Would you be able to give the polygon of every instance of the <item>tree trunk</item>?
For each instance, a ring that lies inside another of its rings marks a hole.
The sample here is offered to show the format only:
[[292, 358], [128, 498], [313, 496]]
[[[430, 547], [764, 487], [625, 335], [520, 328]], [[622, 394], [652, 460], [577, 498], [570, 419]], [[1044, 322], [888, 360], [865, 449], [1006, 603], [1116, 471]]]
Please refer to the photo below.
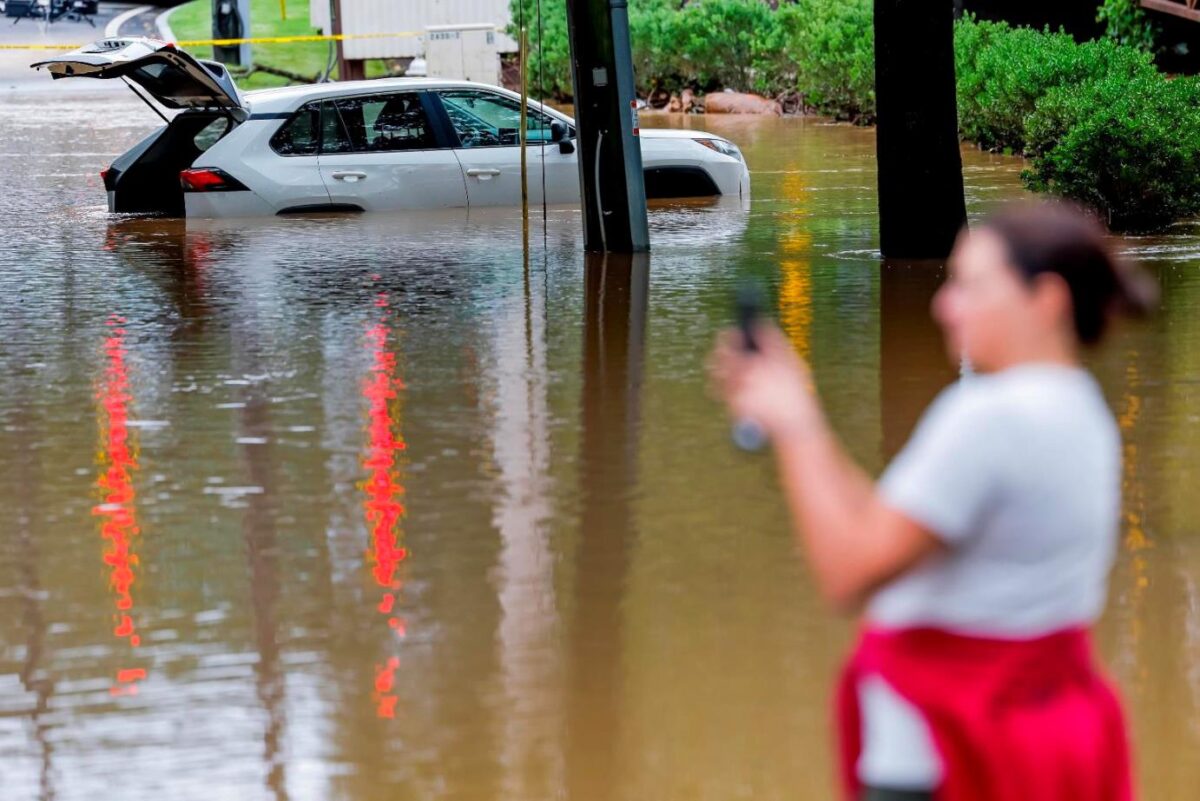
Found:
[[954, 0], [875, 0], [875, 32], [878, 190], [881, 252], [885, 258], [946, 258], [966, 218], [958, 134], [953, 45]]

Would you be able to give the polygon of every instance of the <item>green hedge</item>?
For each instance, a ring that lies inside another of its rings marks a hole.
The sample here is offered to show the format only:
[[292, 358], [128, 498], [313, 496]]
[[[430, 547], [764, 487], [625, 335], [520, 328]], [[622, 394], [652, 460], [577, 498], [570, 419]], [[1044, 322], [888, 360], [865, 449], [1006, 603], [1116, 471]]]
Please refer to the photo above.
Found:
[[1020, 151], [1024, 144], [1025, 119], [1032, 113], [1039, 98], [1055, 87], [1085, 83], [1109, 76], [1130, 80], [1140, 75], [1155, 72], [1149, 54], [1105, 40], [1078, 44], [1067, 34], [1042, 32], [1026, 28], [1013, 29], [1001, 24], [966, 21], [958, 26], [956, 40], [959, 116], [962, 136], [988, 149]]
[[1200, 212], [1200, 86], [1194, 78], [1169, 79], [1155, 68], [1147, 51], [1108, 39], [1077, 44], [1067, 35], [965, 20], [955, 30], [960, 126], [963, 137], [984, 147], [1022, 154], [1031, 159], [1021, 178], [1030, 189], [1070, 198], [1096, 209], [1118, 230], [1151, 230]]
[[1022, 175], [1028, 188], [1073, 198], [1102, 212], [1115, 230], [1152, 230], [1200, 212], [1200, 79], [1192, 77], [1171, 80], [1152, 72], [1132, 79], [1113, 74], [1081, 85], [1066, 85], [1050, 90], [1027, 120], [1027, 150], [1031, 165]]
[[[1065, 34], [965, 19], [956, 24], [955, 50], [961, 135], [981, 147], [1026, 155], [1031, 160], [1022, 177], [1029, 188], [1078, 200], [1101, 211], [1117, 229], [1151, 229], [1200, 212], [1200, 90], [1195, 79], [1169, 80], [1153, 66], [1151, 55], [1128, 35], [1079, 44]], [[629, 0], [630, 27], [638, 90], [694, 88], [707, 92], [725, 87], [771, 94], [799, 91], [808, 107], [838, 118], [869, 122], [875, 117], [872, 0], [798, 0], [773, 8], [761, 0], [636, 0]], [[544, 41], [539, 47], [535, 0], [512, 0], [515, 19], [523, 1], [531, 43], [532, 84], [544, 95], [570, 96], [570, 81], [564, 4], [542, 4]], [[1126, 8], [1125, 0], [1111, 0], [1109, 10]]]
[[[832, 116], [869, 120], [874, 114], [872, 13], [870, 0], [797, 0], [774, 9], [763, 0], [691, 0], [681, 7], [678, 0], [629, 0], [631, 45], [638, 89], [644, 93], [657, 89], [676, 91], [686, 86], [708, 91], [727, 87], [772, 95], [798, 90], [809, 106]], [[515, 34], [523, 16], [530, 44], [529, 77], [531, 87], [545, 96], [570, 97], [570, 67], [564, 3], [542, 3], [539, 29], [538, 0], [510, 0], [514, 22], [509, 31]]]

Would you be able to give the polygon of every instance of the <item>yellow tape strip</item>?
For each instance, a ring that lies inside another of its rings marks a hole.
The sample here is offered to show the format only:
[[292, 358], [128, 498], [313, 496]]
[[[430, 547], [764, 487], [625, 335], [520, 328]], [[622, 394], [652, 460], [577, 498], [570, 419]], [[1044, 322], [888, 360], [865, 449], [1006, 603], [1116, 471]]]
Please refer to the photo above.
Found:
[[[280, 44], [390, 38], [413, 37], [424, 35], [425, 31], [408, 31], [404, 32], [352, 34], [324, 35], [317, 34], [308, 35], [197, 40], [182, 40], [174, 42], [177, 46], [185, 48], [203, 46], [231, 46], [243, 44]], [[51, 50], [65, 52], [85, 46], [84, 44], [71, 44], [0, 44], [0, 50]]]

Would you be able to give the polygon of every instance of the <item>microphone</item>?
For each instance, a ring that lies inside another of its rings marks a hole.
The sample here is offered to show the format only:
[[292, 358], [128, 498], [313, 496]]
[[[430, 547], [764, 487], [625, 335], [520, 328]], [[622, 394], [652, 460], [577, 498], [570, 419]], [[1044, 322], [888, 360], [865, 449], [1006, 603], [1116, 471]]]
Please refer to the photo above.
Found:
[[[741, 334], [743, 351], [754, 353], [760, 349], [753, 333], [762, 312], [763, 304], [761, 292], [753, 286], [745, 285], [739, 289], [736, 298], [736, 313], [737, 325]], [[733, 424], [731, 434], [735, 446], [746, 452], [752, 453], [761, 451], [768, 444], [768, 437], [760, 425], [752, 419], [738, 419]]]

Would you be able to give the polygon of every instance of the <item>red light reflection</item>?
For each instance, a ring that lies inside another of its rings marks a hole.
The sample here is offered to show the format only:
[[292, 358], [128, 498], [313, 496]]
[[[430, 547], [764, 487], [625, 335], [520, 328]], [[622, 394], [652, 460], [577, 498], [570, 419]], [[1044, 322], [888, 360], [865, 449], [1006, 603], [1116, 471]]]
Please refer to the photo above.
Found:
[[[102, 471], [96, 481], [104, 502], [92, 508], [92, 513], [102, 518], [100, 533], [106, 544], [102, 562], [110, 569], [109, 583], [115, 597], [114, 636], [127, 641], [131, 648], [137, 648], [141, 642], [133, 619], [135, 571], [139, 564], [134, 542], [140, 531], [137, 522], [132, 474], [138, 467], [136, 458], [130, 446], [128, 425], [129, 380], [126, 358], [124, 318], [113, 314], [106, 322], [109, 330], [104, 341], [106, 369], [98, 397], [101, 407]], [[109, 692], [114, 695], [137, 694], [136, 682], [146, 677], [146, 670], [141, 668], [122, 668], [117, 671], [115, 683]]]
[[[407, 551], [400, 543], [400, 523], [406, 510], [399, 499], [405, 491], [399, 480], [396, 454], [406, 448], [397, 425], [399, 391], [404, 389], [403, 383], [396, 375], [396, 355], [389, 349], [390, 327], [387, 294], [379, 293], [374, 304], [381, 312], [380, 320], [366, 331], [365, 340], [372, 357], [369, 375], [363, 386], [363, 394], [368, 403], [368, 449], [363, 465], [369, 473], [362, 489], [365, 495], [364, 514], [370, 536], [370, 557], [374, 582], [384, 590], [376, 608], [379, 614], [386, 616], [389, 628], [402, 638], [405, 631], [404, 621], [393, 613], [401, 582], [398, 575], [400, 564], [407, 558]], [[399, 657], [391, 656], [385, 665], [376, 667], [374, 690], [378, 717], [394, 718], [397, 700], [394, 690], [394, 674], [399, 665]]]

